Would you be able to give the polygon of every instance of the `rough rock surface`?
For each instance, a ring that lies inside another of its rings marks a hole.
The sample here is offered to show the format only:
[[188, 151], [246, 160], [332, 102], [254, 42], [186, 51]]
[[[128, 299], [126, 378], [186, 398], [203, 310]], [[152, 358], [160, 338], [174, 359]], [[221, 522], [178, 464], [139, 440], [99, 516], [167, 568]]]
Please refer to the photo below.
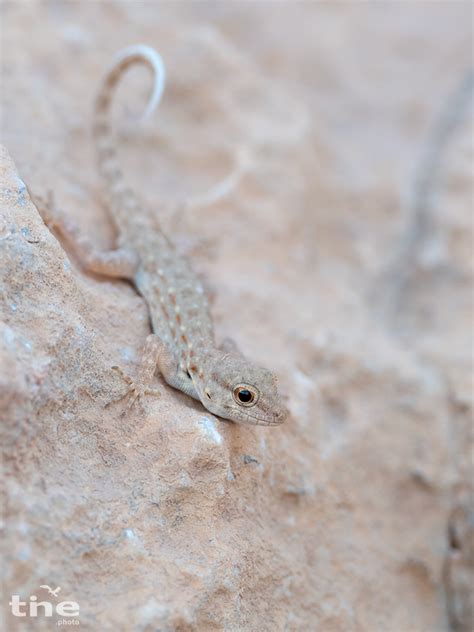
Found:
[[[50, 630], [50, 619], [15, 619], [7, 607], [10, 595], [48, 597], [40, 585], [61, 586], [60, 597], [79, 602], [81, 627], [93, 630], [232, 631], [317, 630], [397, 632], [470, 629], [472, 554], [471, 374], [472, 192], [470, 180], [472, 126], [465, 115], [458, 120], [442, 149], [442, 162], [421, 223], [414, 217], [413, 182], [432, 129], [468, 67], [472, 37], [469, 3], [273, 3], [3, 2], [3, 137], [0, 233], [0, 401], [4, 471], [3, 602], [6, 629]], [[138, 41], [157, 46], [166, 61], [169, 80], [164, 100], [155, 118], [136, 131], [130, 114], [140, 109], [148, 88], [146, 73], [133, 72], [120, 92], [117, 110], [124, 170], [168, 231], [206, 277], [215, 295], [213, 311], [219, 336], [232, 336], [247, 354], [277, 372], [292, 415], [287, 424], [276, 429], [244, 427], [215, 419], [197, 403], [157, 381], [163, 394], [124, 418], [119, 404], [105, 405], [121, 394], [124, 385], [110, 367], [119, 362], [133, 370], [148, 330], [146, 305], [129, 284], [88, 277], [43, 224], [24, 187], [41, 195], [52, 189], [58, 201], [102, 247], [113, 245], [113, 233], [96, 169], [89, 127], [91, 103], [103, 69], [118, 48]]]

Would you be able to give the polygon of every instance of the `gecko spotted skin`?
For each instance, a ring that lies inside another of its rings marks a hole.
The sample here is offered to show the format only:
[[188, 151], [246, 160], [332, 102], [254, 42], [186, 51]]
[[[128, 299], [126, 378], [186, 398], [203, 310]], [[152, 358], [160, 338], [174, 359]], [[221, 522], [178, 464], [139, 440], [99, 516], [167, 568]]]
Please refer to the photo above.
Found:
[[105, 181], [113, 219], [118, 231], [117, 249], [106, 253], [96, 253], [88, 240], [81, 236], [73, 223], [56, 210], [42, 208], [46, 223], [53, 224], [74, 250], [86, 269], [113, 277], [129, 279], [147, 302], [153, 333], [147, 337], [142, 361], [136, 377], [132, 378], [118, 367], [114, 367], [128, 384], [128, 408], [138, 399], [148, 394], [160, 394], [150, 386], [157, 367], [169, 385], [200, 401], [212, 414], [235, 422], [258, 425], [279, 425], [289, 414], [280, 401], [275, 378], [271, 372], [250, 362], [228, 341], [220, 347], [216, 345], [207, 297], [201, 282], [186, 260], [177, 253], [172, 243], [160, 229], [153, 214], [146, 213], [132, 190], [126, 185], [118, 162], [109, 114], [114, 91], [124, 72], [134, 64], [145, 64], [153, 72], [154, 82], [146, 113], [150, 114], [159, 102], [163, 90], [165, 73], [163, 62], [155, 50], [142, 44], [121, 50], [105, 77], [95, 104], [94, 134], [97, 147], [100, 171]]

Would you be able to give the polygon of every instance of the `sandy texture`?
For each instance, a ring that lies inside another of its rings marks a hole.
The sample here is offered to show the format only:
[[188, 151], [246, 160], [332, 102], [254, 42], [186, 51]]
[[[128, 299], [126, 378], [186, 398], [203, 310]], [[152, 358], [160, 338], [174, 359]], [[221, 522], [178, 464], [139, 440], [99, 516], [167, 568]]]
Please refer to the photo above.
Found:
[[[2, 537], [6, 628], [50, 631], [51, 620], [12, 617], [7, 606], [10, 595], [48, 597], [40, 585], [61, 586], [60, 598], [79, 602], [81, 627], [91, 630], [401, 632], [470, 629], [469, 581], [472, 574], [471, 401], [472, 238], [471, 207], [472, 127], [464, 109], [437, 151], [441, 161], [420, 209], [414, 204], [415, 176], [429, 145], [431, 130], [458, 89], [470, 62], [470, 3], [228, 3], [3, 2], [3, 138], [0, 237], [1, 313], [0, 372], [5, 518]], [[189, 398], [155, 380], [164, 394], [123, 419], [120, 405], [107, 403], [120, 395], [124, 385], [110, 367], [119, 363], [133, 372], [149, 329], [146, 305], [129, 284], [88, 277], [43, 224], [24, 187], [43, 195], [52, 188], [58, 202], [102, 248], [113, 246], [113, 231], [95, 164], [90, 128], [91, 104], [103, 70], [117, 49], [138, 41], [157, 46], [165, 59], [169, 78], [163, 102], [154, 118], [136, 131], [131, 114], [141, 109], [148, 88], [146, 72], [134, 71], [120, 90], [116, 109], [124, 171], [178, 245], [206, 277], [214, 295], [213, 312], [219, 337], [232, 336], [246, 354], [277, 373], [292, 417], [279, 428], [248, 428], [217, 420]]]

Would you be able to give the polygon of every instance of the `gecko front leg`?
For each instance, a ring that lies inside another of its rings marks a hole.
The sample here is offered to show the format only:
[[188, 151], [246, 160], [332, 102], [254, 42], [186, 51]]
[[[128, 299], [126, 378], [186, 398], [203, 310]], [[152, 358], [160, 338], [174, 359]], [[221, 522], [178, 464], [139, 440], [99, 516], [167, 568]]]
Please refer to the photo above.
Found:
[[151, 387], [151, 385], [155, 372], [157, 366], [162, 367], [167, 367], [173, 365], [173, 358], [158, 336], [154, 334], [150, 334], [146, 340], [138, 373], [136, 380], [130, 376], [120, 366], [113, 366], [112, 369], [118, 372], [128, 385], [127, 391], [116, 402], [128, 397], [128, 403], [122, 414], [123, 415], [131, 409], [136, 401], [142, 399], [147, 395], [161, 396], [159, 390]]
[[128, 403], [122, 414], [130, 411], [136, 401], [143, 399], [147, 395], [160, 396], [160, 391], [150, 387], [157, 367], [167, 383], [199, 401], [199, 397], [189, 376], [182, 372], [173, 354], [156, 334], [150, 334], [146, 340], [138, 373], [136, 380], [130, 376], [121, 368], [117, 366], [111, 367], [122, 376], [128, 386], [127, 390], [118, 401], [128, 396]]

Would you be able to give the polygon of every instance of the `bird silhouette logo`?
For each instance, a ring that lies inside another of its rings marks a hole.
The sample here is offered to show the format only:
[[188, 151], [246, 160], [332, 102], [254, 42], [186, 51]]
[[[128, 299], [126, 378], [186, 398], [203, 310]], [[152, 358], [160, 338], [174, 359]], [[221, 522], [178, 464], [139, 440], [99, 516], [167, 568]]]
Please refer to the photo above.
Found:
[[49, 594], [52, 595], [57, 598], [58, 596], [59, 591], [60, 593], [61, 588], [62, 587], [58, 586], [53, 590], [50, 586], [46, 585], [40, 585], [40, 588], [42, 588], [48, 591]]

